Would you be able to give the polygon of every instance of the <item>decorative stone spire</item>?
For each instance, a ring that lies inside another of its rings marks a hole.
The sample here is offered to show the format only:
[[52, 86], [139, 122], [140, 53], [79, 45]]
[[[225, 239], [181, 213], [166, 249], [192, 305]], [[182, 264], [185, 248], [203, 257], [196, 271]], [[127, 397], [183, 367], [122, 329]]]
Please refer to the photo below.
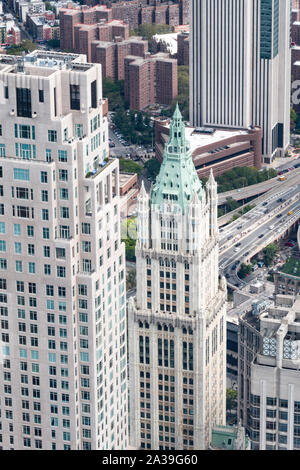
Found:
[[168, 143], [165, 146], [162, 165], [151, 195], [151, 204], [160, 205], [168, 203], [180, 206], [183, 213], [185, 212], [185, 206], [191, 203], [194, 194], [195, 192], [201, 201], [203, 194], [202, 186], [193, 163], [191, 148], [185, 134], [185, 126], [178, 106], [177, 104], [170, 127], [170, 134]]

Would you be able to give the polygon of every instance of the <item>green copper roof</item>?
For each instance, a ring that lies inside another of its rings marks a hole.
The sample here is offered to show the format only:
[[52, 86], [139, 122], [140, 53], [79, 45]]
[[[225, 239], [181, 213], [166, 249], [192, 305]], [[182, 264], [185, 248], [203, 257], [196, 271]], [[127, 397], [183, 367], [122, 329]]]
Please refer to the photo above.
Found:
[[186, 205], [190, 204], [195, 192], [200, 200], [202, 196], [202, 186], [196, 171], [192, 158], [192, 154], [189, 143], [185, 135], [185, 126], [178, 105], [177, 105], [171, 122], [169, 141], [165, 146], [162, 165], [151, 195], [151, 204], [162, 204], [170, 201], [178, 205], [182, 208], [183, 214]]

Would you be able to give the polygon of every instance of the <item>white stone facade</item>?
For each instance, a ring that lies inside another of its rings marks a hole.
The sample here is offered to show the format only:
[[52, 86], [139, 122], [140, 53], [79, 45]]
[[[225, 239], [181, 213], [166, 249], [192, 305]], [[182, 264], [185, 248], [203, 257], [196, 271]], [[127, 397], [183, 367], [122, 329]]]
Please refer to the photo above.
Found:
[[103, 112], [101, 66], [86, 63], [85, 56], [37, 51], [18, 61], [14, 57], [1, 56], [0, 61], [0, 165], [1, 169], [0, 244], [0, 329], [1, 335], [0, 354], [0, 446], [4, 449], [124, 449], [128, 446], [125, 284], [125, 259], [124, 246], [120, 241], [119, 167], [117, 161], [108, 161], [108, 124]]
[[[206, 449], [210, 442], [212, 426], [225, 423], [226, 357], [226, 282], [219, 281], [218, 260], [217, 192], [215, 180], [211, 177], [206, 187], [195, 193], [184, 211], [175, 203], [152, 204], [143, 187], [138, 198], [138, 232], [136, 252], [137, 262], [137, 297], [129, 303], [128, 323], [129, 349], [130, 416], [131, 444], [141, 449]], [[176, 155], [171, 142], [166, 147], [170, 153], [163, 166], [172, 188], [174, 179], [168, 172], [176, 162], [184, 168], [192, 154]], [[165, 187], [159, 180], [154, 188]], [[175, 135], [180, 135], [177, 129]], [[190, 173], [191, 181], [194, 175]]]

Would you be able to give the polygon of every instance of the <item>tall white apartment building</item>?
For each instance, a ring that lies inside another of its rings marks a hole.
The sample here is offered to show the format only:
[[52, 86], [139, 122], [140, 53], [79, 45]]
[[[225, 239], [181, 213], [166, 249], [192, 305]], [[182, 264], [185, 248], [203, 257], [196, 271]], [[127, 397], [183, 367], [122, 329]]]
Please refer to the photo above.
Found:
[[283, 155], [289, 144], [290, 121], [291, 63], [291, 0], [191, 0], [190, 68], [190, 120], [193, 126], [218, 126], [234, 128], [247, 128], [251, 126], [261, 126], [263, 131], [262, 153], [265, 162], [270, 163], [276, 155]]
[[0, 62], [0, 200], [0, 446], [4, 449], [121, 449], [127, 448], [127, 389], [124, 248], [120, 242], [119, 201], [119, 175], [118, 162], [108, 160], [108, 125], [103, 110], [101, 66], [86, 63], [85, 56], [36, 51], [22, 58], [1, 55]]
[[194, 167], [190, 145], [185, 136], [185, 130], [181, 115], [177, 106], [170, 129], [170, 138], [165, 147], [163, 163], [150, 197], [142, 187], [138, 202], [138, 233], [136, 249], [137, 267], [137, 298], [130, 301], [128, 317], [130, 405], [130, 436], [132, 445], [144, 449], [183, 449], [194, 450], [207, 448], [210, 443], [212, 426], [225, 424], [226, 356], [226, 280], [219, 278], [218, 260], [219, 256], [217, 213], [217, 186], [212, 173], [205, 189], [201, 184]]

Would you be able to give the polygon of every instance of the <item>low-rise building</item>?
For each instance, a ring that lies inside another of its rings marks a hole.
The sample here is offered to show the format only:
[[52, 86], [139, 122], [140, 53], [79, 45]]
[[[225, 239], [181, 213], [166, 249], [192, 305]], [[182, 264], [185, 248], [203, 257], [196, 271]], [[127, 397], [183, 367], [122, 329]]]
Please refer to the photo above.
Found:
[[[215, 177], [222, 175], [223, 173], [236, 167], [251, 166], [261, 169], [262, 130], [258, 127], [252, 127], [248, 129], [232, 130], [217, 128], [196, 128], [186, 126], [186, 135], [190, 142], [193, 154], [193, 159], [199, 178], [208, 177], [212, 168]], [[168, 141], [170, 121], [165, 119], [156, 119], [156, 158], [161, 162], [165, 143]]]

